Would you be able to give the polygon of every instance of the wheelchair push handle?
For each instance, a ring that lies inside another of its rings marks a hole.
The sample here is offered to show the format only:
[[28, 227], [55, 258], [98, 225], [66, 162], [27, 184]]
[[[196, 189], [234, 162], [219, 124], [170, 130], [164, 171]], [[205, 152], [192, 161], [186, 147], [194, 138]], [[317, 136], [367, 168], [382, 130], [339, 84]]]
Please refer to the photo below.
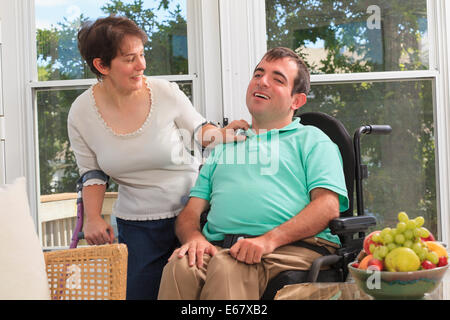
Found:
[[361, 126], [359, 130], [360, 134], [382, 134], [386, 135], [391, 133], [392, 131], [392, 129], [390, 125], [368, 125], [364, 126]]

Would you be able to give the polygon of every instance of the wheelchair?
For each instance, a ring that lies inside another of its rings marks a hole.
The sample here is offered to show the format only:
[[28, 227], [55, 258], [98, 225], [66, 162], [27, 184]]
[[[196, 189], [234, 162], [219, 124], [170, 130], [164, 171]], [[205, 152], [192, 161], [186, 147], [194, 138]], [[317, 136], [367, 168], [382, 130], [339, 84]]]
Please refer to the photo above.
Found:
[[[342, 245], [334, 254], [326, 253], [318, 247], [306, 246], [310, 249], [318, 252], [323, 255], [313, 262], [310, 270], [301, 271], [295, 270], [282, 272], [269, 282], [261, 298], [263, 300], [272, 300], [278, 291], [286, 285], [308, 282], [345, 282], [348, 275], [348, 264], [356, 259], [362, 249], [366, 231], [372, 226], [376, 225], [375, 217], [364, 214], [362, 182], [368, 175], [367, 166], [361, 163], [360, 146], [360, 139], [365, 134], [389, 134], [393, 129], [388, 125], [367, 125], [359, 127], [354, 134], [353, 141], [342, 123], [332, 116], [319, 112], [310, 112], [294, 115], [300, 117], [300, 123], [304, 125], [312, 125], [322, 130], [339, 148], [343, 162], [343, 166], [349, 202], [349, 207], [345, 212], [341, 212], [340, 217], [331, 221], [329, 225], [331, 233], [339, 236]], [[201, 214], [200, 223], [202, 229], [206, 222], [208, 211]], [[356, 215], [354, 211], [354, 196], [356, 196]], [[293, 245], [303, 245], [300, 240]]]
[[[389, 134], [393, 129], [388, 125], [367, 125], [359, 127], [355, 132], [352, 140], [343, 124], [335, 118], [324, 113], [318, 112], [309, 112], [296, 115], [300, 117], [300, 122], [304, 125], [313, 125], [322, 130], [339, 148], [343, 162], [343, 166], [349, 202], [349, 207], [345, 212], [341, 212], [340, 217], [331, 221], [329, 225], [332, 234], [339, 235], [341, 246], [334, 254], [324, 255], [316, 259], [313, 263], [310, 270], [302, 271], [284, 271], [271, 280], [261, 298], [263, 300], [273, 299], [278, 291], [286, 285], [307, 282], [345, 282], [348, 275], [348, 264], [356, 259], [362, 249], [365, 233], [369, 227], [376, 225], [376, 217], [365, 215], [364, 210], [362, 182], [368, 175], [367, 166], [361, 163], [360, 140], [364, 134]], [[354, 214], [354, 195], [356, 195], [356, 214]], [[328, 269], [320, 270], [324, 267]]]

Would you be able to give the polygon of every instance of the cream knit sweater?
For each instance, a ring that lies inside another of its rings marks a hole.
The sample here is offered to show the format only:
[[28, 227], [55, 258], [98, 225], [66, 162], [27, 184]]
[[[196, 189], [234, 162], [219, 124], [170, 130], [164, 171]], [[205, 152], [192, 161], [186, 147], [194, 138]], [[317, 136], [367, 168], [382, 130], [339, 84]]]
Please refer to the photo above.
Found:
[[[140, 129], [130, 134], [116, 134], [102, 118], [95, 103], [92, 86], [78, 97], [71, 106], [68, 117], [68, 132], [71, 145], [75, 155], [80, 175], [90, 170], [102, 170], [119, 184], [118, 198], [113, 209], [113, 214], [117, 217], [128, 220], [151, 220], [168, 218], [176, 216], [184, 206], [184, 202], [197, 177], [200, 160], [191, 156], [190, 149], [193, 145], [194, 130], [206, 120], [195, 110], [189, 100], [176, 84], [164, 80], [146, 78], [146, 84], [151, 94], [152, 104], [147, 119]], [[91, 181], [93, 185], [99, 182]]]

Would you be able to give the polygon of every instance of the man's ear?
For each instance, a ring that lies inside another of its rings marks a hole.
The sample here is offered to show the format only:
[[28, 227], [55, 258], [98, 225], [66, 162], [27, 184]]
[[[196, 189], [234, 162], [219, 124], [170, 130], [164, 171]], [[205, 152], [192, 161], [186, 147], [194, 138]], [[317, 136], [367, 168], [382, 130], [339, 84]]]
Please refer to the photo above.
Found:
[[109, 73], [109, 69], [111, 69], [105, 65], [100, 58], [94, 58], [93, 60], [93, 64], [96, 69], [103, 75], [107, 75]]
[[292, 110], [296, 110], [303, 106], [307, 101], [307, 97], [306, 94], [302, 93], [295, 93], [293, 97], [293, 102], [291, 106]]

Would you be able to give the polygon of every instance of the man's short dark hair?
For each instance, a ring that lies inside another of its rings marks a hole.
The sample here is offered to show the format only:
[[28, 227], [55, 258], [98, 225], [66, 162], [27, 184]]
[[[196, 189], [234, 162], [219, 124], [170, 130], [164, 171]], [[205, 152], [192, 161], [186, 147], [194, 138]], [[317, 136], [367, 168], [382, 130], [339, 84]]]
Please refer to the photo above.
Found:
[[301, 93], [308, 94], [310, 89], [310, 74], [308, 69], [305, 63], [300, 56], [290, 49], [285, 47], [275, 47], [266, 52], [266, 53], [261, 60], [272, 61], [285, 58], [289, 58], [295, 62], [296, 62], [298, 68], [298, 72], [296, 77], [294, 81], [293, 89], [291, 94]]
[[123, 38], [127, 35], [135, 36], [141, 39], [144, 45], [147, 42], [148, 38], [145, 32], [137, 26], [135, 22], [125, 17], [117, 16], [110, 16], [105, 18], [100, 18], [93, 22], [88, 22], [82, 25], [82, 26], [78, 33], [78, 47], [81, 55], [97, 78], [100, 79], [104, 76], [94, 67], [93, 62], [94, 58], [100, 58], [105, 66], [109, 67], [112, 59], [116, 57], [120, 49]]

